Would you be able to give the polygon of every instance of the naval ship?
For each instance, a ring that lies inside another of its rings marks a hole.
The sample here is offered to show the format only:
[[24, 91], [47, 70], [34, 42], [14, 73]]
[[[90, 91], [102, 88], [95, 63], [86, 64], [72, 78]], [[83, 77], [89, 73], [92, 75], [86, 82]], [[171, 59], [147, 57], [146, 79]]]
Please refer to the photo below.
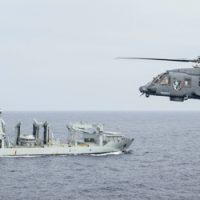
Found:
[[66, 142], [63, 143], [56, 141], [50, 132], [50, 127], [48, 122], [41, 123], [34, 120], [33, 125], [33, 130], [32, 134], [21, 134], [21, 125], [20, 121], [15, 127], [16, 131], [16, 139], [14, 143], [10, 142], [8, 135], [6, 133], [5, 126], [5, 122], [1, 116], [1, 111], [0, 113], [0, 157], [15, 156], [28, 156], [51, 155], [64, 155], [95, 154], [99, 154], [119, 152], [123, 152], [127, 151], [129, 147], [132, 143], [134, 139], [132, 138], [128, 138], [120, 134], [115, 132], [105, 131], [102, 124], [91, 124], [80, 122], [67, 125], [68, 133], [68, 137]]

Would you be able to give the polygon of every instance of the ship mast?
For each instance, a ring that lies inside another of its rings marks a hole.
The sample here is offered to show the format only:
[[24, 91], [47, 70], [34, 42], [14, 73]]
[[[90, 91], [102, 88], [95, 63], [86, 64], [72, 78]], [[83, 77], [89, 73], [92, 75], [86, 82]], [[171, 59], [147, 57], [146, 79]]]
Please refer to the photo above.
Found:
[[5, 144], [5, 124], [4, 119], [3, 121], [1, 114], [2, 116], [2, 110], [0, 110], [0, 148], [4, 148]]

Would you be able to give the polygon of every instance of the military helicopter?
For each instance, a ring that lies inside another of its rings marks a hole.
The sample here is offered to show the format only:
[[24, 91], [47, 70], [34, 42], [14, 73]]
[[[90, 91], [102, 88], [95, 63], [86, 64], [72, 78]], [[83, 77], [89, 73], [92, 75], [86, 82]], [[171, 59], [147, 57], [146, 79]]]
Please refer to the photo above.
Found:
[[144, 93], [147, 98], [151, 95], [160, 96], [170, 97], [168, 98], [172, 101], [182, 102], [189, 99], [200, 99], [200, 56], [196, 59], [176, 59], [160, 58], [156, 58], [134, 57], [118, 57], [118, 59], [129, 59], [150, 60], [162, 61], [183, 62], [189, 62], [194, 63], [194, 64], [193, 68], [184, 68], [169, 70], [156, 76], [154, 79], [145, 85], [140, 87], [139, 90], [143, 96]]

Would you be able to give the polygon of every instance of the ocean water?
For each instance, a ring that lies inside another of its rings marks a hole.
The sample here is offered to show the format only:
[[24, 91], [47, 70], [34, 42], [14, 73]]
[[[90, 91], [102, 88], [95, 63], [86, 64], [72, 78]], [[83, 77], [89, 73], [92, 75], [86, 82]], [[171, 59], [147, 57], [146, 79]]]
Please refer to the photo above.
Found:
[[134, 142], [130, 148], [131, 152], [125, 154], [93, 156], [55, 156], [16, 158], [0, 158], [0, 200], [36, 200], [71, 200], [129, 200], [133, 199], [144, 200], [166, 199], [167, 200], [183, 199], [200, 200], [200, 112], [5, 112], [3, 115], [7, 125], [7, 129], [10, 139], [15, 139], [14, 125], [20, 120], [22, 123], [22, 132], [27, 133], [32, 133], [32, 119], [36, 118], [40, 121], [49, 121], [55, 137], [65, 140], [67, 131], [66, 124], [70, 122], [82, 121], [103, 123], [110, 130], [119, 131], [130, 137], [136, 138]]

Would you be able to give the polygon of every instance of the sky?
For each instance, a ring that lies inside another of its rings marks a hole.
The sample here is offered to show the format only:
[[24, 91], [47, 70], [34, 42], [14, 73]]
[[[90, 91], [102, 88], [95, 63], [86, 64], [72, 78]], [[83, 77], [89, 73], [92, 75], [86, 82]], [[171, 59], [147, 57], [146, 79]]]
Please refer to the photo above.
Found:
[[138, 88], [150, 81], [158, 74], [169, 69], [191, 67], [191, 64], [167, 62], [130, 60], [115, 60], [119, 56], [130, 56], [176, 58], [195, 58], [200, 55], [200, 1], [196, 0], [150, 0], [75, 0], [71, 1], [65, 0], [10, 0], [8, 1], [0, 1], [0, 67], [1, 81], [0, 106], [3, 110], [16, 111], [132, 111], [154, 111], [164, 110], [169, 111], [178, 110], [182, 111], [189, 110], [200, 110], [200, 100], [188, 100], [183, 103], [171, 102], [167, 97], [154, 97], [146, 98], [140, 95]]

